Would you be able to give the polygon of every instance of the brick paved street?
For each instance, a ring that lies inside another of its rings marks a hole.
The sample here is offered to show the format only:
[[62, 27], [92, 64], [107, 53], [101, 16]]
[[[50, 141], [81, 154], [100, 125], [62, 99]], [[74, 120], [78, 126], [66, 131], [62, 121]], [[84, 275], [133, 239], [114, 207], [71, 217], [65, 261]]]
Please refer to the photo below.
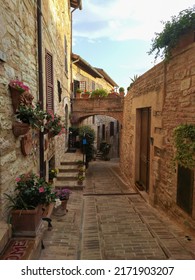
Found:
[[100, 161], [95, 161], [90, 163], [87, 173], [86, 185], [84, 190], [74, 190], [72, 193], [68, 203], [68, 212], [65, 216], [59, 217], [52, 216], [52, 221], [53, 229], [47, 232], [44, 239], [45, 248], [42, 252], [40, 258], [42, 260], [50, 259], [73, 260], [112, 260], [116, 259], [120, 260], [153, 259], [195, 259], [195, 234], [193, 235], [177, 225], [149, 205], [135, 189], [133, 189], [124, 182], [119, 175], [118, 163], [113, 161], [108, 162]]

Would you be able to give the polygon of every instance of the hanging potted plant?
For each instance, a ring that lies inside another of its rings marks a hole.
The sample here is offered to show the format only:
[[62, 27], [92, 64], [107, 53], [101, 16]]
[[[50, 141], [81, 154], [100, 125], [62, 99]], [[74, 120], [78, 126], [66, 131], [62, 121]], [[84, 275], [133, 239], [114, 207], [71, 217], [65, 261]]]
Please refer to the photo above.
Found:
[[64, 132], [65, 131], [63, 125], [61, 121], [61, 117], [56, 114], [50, 113], [46, 113], [46, 122], [44, 126], [44, 128], [47, 132], [48, 130], [48, 137], [50, 138], [60, 134]]
[[17, 119], [19, 119], [19, 121], [15, 121], [13, 124], [13, 132], [16, 137], [26, 134], [30, 129], [30, 127], [36, 129], [41, 129], [42, 126], [43, 128], [43, 124], [46, 114], [46, 113], [40, 109], [40, 105], [37, 103], [35, 108], [32, 106], [30, 106], [20, 105], [16, 114]]
[[25, 85], [22, 81], [16, 80], [11, 80], [9, 84], [10, 94], [11, 92], [12, 103], [14, 112], [15, 114], [21, 102], [21, 99], [24, 92], [28, 92], [28, 96], [29, 94], [33, 100], [33, 96], [27, 91], [29, 91], [29, 87]]
[[43, 179], [33, 173], [28, 173], [26, 174], [22, 174], [16, 178], [16, 185], [12, 194], [5, 193], [5, 195], [8, 200], [10, 204], [9, 207], [11, 210], [10, 215], [11, 219], [10, 219], [12, 226], [13, 230], [13, 234], [17, 236], [35, 236], [39, 227], [42, 218], [44, 213], [44, 209], [51, 203], [55, 202], [56, 196], [55, 192], [52, 190], [52, 186]]

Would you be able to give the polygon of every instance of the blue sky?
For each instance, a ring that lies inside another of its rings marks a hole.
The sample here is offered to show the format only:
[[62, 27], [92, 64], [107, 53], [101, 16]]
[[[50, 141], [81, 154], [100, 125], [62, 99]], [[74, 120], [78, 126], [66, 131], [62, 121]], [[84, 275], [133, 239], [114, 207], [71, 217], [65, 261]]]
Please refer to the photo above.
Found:
[[154, 66], [154, 56], [147, 53], [151, 49], [152, 40], [155, 36], [155, 32], [161, 32], [163, 28], [162, 21], [166, 21], [171, 20], [171, 16], [178, 15], [181, 10], [193, 7], [195, 0], [138, 0], [134, 1], [128, 0], [82, 0], [83, 6], [83, 10], [76, 10], [73, 14], [73, 52], [79, 55], [93, 66], [104, 69], [111, 78], [120, 86], [122, 86], [126, 89], [129, 85], [134, 75], [141, 75]]

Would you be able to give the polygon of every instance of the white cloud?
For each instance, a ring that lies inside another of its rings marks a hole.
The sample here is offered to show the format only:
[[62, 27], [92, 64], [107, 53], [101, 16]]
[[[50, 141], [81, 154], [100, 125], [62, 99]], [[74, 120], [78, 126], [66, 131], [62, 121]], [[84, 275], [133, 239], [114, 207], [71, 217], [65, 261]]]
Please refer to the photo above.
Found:
[[133, 39], [151, 40], [154, 36], [154, 32], [160, 32], [163, 27], [161, 21], [165, 21], [170, 20], [172, 15], [177, 15], [182, 10], [194, 6], [194, 0], [138, 0], [134, 1], [128, 0], [108, 0], [104, 1], [90, 0], [85, 0], [83, 3], [83, 11], [77, 11], [73, 18], [74, 36], [89, 38], [93, 40], [101, 38], [109, 38], [113, 40], [119, 41]]

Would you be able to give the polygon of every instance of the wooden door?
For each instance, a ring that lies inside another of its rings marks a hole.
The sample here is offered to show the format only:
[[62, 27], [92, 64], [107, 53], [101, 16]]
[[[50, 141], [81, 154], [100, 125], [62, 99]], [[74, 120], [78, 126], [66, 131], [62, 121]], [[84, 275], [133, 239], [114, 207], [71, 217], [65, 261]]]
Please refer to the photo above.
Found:
[[141, 120], [140, 127], [140, 173], [139, 171], [140, 177], [139, 182], [141, 183], [145, 190], [146, 191], [148, 192], [149, 188], [149, 176], [150, 156], [150, 130], [151, 116], [151, 112], [150, 108], [143, 108], [142, 110], [141, 108], [141, 113], [140, 122]]

